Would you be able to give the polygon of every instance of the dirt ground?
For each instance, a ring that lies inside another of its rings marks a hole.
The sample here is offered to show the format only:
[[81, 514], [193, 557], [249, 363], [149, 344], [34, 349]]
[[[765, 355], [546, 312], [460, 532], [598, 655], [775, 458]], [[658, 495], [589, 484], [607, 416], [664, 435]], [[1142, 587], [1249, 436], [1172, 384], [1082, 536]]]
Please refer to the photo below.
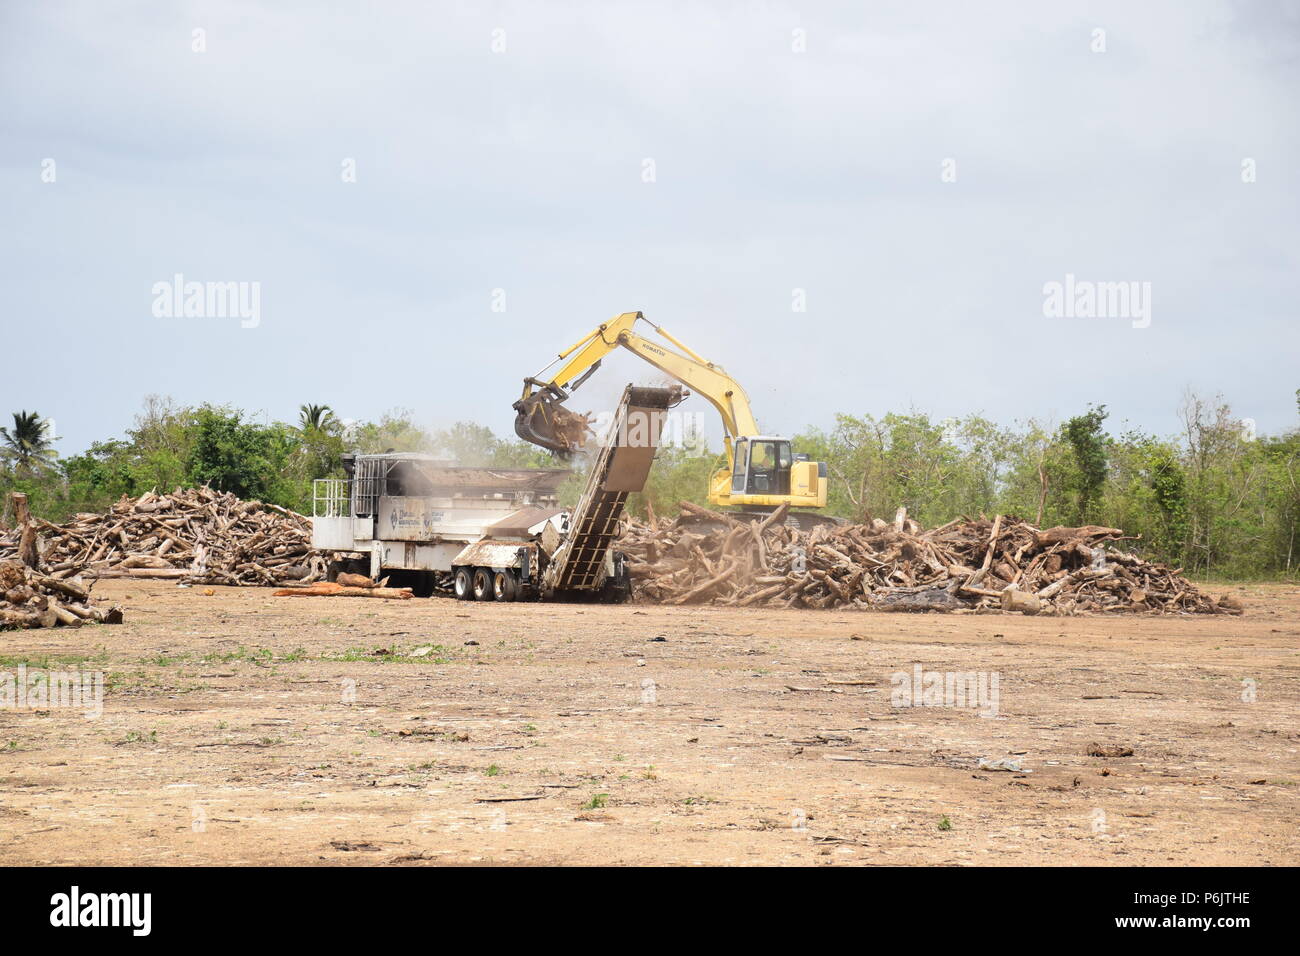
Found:
[[[125, 625], [0, 633], [0, 669], [81, 667], [107, 675], [102, 716], [92, 719], [67, 708], [0, 710], [0, 864], [1054, 864], [1295, 864], [1300, 862], [1297, 797], [1300, 792], [1300, 587], [1273, 585], [1232, 588], [1249, 605], [1246, 617], [1042, 617], [460, 603], [444, 598], [402, 602], [335, 598], [274, 598], [267, 589], [190, 588], [116, 580], [95, 589], [126, 608]], [[979, 672], [997, 676], [996, 706], [899, 707], [894, 673]], [[1022, 772], [980, 768], [980, 758], [1017, 760]], [[1092, 745], [1132, 749], [1132, 756], [1088, 756]]]

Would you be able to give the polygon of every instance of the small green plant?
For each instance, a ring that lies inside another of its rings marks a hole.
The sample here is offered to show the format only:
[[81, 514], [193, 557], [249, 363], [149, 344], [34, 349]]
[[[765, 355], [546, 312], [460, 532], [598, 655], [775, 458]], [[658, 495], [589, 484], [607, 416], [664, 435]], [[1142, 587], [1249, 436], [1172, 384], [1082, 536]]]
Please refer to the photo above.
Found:
[[937, 824], [937, 828], [941, 831], [948, 831], [952, 829], [952, 824], [948, 816], [944, 815]]
[[591, 798], [582, 808], [586, 810], [601, 809], [606, 807], [608, 802], [609, 794], [605, 793], [596, 793]]
[[88, 664], [108, 662], [108, 654], [106, 648], [100, 646], [94, 655], [76, 654], [54, 655], [46, 654], [36, 657], [24, 655], [0, 655], [0, 668], [9, 669], [24, 665], [29, 671], [36, 670], [65, 669], [72, 667], [86, 668]]
[[504, 771], [497, 765], [493, 764], [487, 768], [485, 772], [486, 776], [493, 777], [499, 775]]
[[191, 655], [185, 654], [176, 654], [170, 655], [164, 652], [160, 652], [151, 657], [142, 658], [139, 663], [162, 667], [169, 666], [176, 663], [180, 663], [189, 659]]
[[248, 647], [241, 645], [237, 651], [223, 652], [214, 652], [199, 658], [199, 663], [205, 664], [222, 663], [231, 663], [239, 661], [257, 661], [268, 662], [274, 659], [274, 653], [271, 649], [265, 648], [250, 651]]

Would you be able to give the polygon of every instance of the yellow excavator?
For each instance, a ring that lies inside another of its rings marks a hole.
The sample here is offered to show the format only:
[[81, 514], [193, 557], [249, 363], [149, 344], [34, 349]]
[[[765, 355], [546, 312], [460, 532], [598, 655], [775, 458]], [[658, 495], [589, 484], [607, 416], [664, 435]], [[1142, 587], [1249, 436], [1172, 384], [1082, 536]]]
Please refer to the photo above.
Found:
[[[768, 513], [785, 504], [802, 510], [825, 507], [828, 485], [826, 465], [792, 452], [790, 439], [760, 434], [744, 389], [718, 365], [705, 359], [638, 312], [625, 312], [595, 329], [566, 350], [539, 375], [525, 379], [522, 397], [513, 406], [517, 413], [514, 429], [520, 437], [565, 457], [581, 447], [588, 431], [588, 419], [563, 407], [565, 400], [600, 367], [601, 359], [616, 348], [623, 347], [707, 399], [718, 410], [723, 420], [726, 465], [712, 474], [707, 497], [713, 506], [737, 506], [746, 512]], [[637, 321], [644, 321], [677, 350], [665, 347], [636, 333], [633, 328]], [[830, 519], [808, 515], [810, 524]], [[557, 362], [562, 363], [554, 374], [545, 375]]]

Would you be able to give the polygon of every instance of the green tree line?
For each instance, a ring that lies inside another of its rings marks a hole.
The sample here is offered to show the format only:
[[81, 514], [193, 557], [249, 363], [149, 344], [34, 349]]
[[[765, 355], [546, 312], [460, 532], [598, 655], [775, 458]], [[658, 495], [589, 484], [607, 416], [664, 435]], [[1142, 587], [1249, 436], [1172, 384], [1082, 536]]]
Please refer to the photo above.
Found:
[[[1097, 524], [1125, 529], [1132, 550], [1197, 574], [1230, 577], [1296, 576], [1300, 554], [1300, 427], [1275, 435], [1258, 434], [1224, 402], [1188, 394], [1180, 407], [1181, 432], [1162, 437], [1131, 428], [1115, 429], [1107, 406], [1096, 405], [1058, 425], [1032, 420], [1002, 426], [979, 415], [940, 420], [919, 412], [859, 416], [840, 414], [831, 429], [811, 429], [794, 438], [795, 449], [827, 464], [830, 483], [827, 513], [855, 521], [891, 516], [900, 505], [925, 526], [936, 526], [961, 516], [1012, 514], [1043, 526]], [[342, 452], [424, 451], [465, 464], [504, 467], [563, 467], [543, 450], [467, 421], [433, 432], [422, 428], [400, 409], [373, 421], [344, 424], [327, 405], [303, 405], [296, 423], [262, 423], [229, 406], [185, 407], [151, 396], [124, 437], [95, 443], [83, 454], [58, 458], [41, 416], [26, 410], [13, 414], [13, 426], [0, 428], [0, 491], [26, 490], [35, 513], [57, 522], [77, 511], [100, 510], [119, 497], [198, 483], [310, 513], [312, 478], [340, 477]], [[629, 502], [636, 513], [672, 514], [681, 499], [706, 504], [708, 478], [723, 456], [669, 446], [661, 451], [645, 490]], [[561, 494], [565, 504], [575, 501], [582, 479], [579, 469]]]
[[134, 497], [146, 492], [207, 484], [216, 489], [310, 513], [313, 479], [344, 476], [340, 456], [346, 451], [370, 453], [389, 451], [421, 451], [472, 465], [507, 467], [555, 467], [548, 453], [518, 440], [498, 440], [488, 428], [463, 422], [444, 430], [428, 431], [414, 422], [410, 413], [397, 409], [375, 421], [343, 422], [328, 405], [304, 404], [295, 423], [257, 421], [242, 410], [208, 404], [188, 408], [151, 395], [124, 437], [96, 442], [82, 454], [58, 458], [47, 422], [34, 412], [14, 413], [12, 427], [0, 428], [0, 492], [25, 491], [35, 514], [56, 522], [78, 512], [102, 510], [123, 495]]
[[[1137, 429], [1107, 430], [1110, 414], [1104, 405], [1093, 406], [1056, 427], [1036, 419], [1004, 426], [977, 415], [941, 420], [916, 412], [867, 416], [837, 415], [833, 429], [812, 429], [793, 437], [794, 449], [827, 464], [830, 482], [827, 512], [854, 521], [893, 517], [899, 505], [924, 526], [936, 527], [956, 518], [1001, 513], [1017, 516], [1041, 526], [1095, 524], [1123, 529], [1131, 538], [1124, 547], [1195, 574], [1245, 578], [1295, 576], [1300, 568], [1300, 427], [1273, 436], [1260, 434], [1220, 399], [1208, 400], [1189, 393], [1180, 406], [1181, 432], [1160, 437]], [[661, 451], [644, 494], [634, 497], [636, 507], [670, 515], [678, 499], [705, 504], [708, 475], [722, 464], [722, 457], [690, 458], [677, 448]]]

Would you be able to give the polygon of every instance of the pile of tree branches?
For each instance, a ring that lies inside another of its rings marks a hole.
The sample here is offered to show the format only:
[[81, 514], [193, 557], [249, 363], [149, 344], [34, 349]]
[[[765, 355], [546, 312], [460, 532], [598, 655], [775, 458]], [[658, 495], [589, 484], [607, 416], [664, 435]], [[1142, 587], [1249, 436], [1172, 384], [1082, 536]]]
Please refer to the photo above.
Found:
[[311, 582], [326, 576], [326, 557], [310, 547], [310, 519], [284, 508], [201, 487], [161, 495], [151, 492], [134, 499], [123, 497], [105, 513], [79, 513], [62, 526], [38, 519], [21, 522], [16, 530], [0, 534], [0, 556], [21, 557], [24, 526], [39, 539], [39, 565], [55, 580], [82, 573], [88, 576], [170, 579], [192, 583], [235, 585], [280, 585], [288, 581]]
[[892, 523], [878, 519], [859, 525], [820, 524], [807, 532], [787, 525], [784, 507], [762, 520], [745, 520], [683, 502], [679, 517], [631, 523], [618, 546], [627, 556], [639, 598], [657, 603], [820, 608], [850, 607], [908, 611], [982, 609], [1063, 614], [1085, 612], [1242, 613], [1241, 603], [1227, 596], [1217, 600], [1198, 590], [1175, 569], [1141, 559], [1114, 546], [1125, 537], [1119, 529], [1092, 526], [1041, 530], [1014, 516], [957, 520], [926, 532], [900, 510]]
[[60, 625], [77, 627], [87, 622], [118, 623], [122, 621], [122, 609], [95, 604], [90, 596], [90, 587], [78, 578], [55, 578], [33, 569], [17, 560], [0, 560], [0, 627], [42, 628]]

